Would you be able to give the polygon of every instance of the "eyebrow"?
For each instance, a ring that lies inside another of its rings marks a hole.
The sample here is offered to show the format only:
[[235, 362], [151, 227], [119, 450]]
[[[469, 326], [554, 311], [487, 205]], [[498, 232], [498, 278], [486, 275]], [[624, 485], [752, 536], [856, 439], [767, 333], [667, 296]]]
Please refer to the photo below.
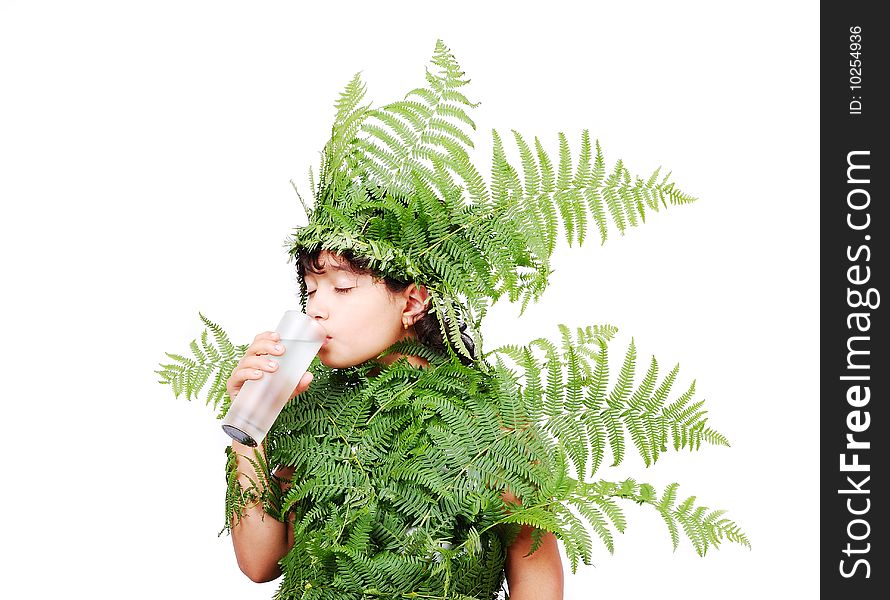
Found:
[[306, 275], [320, 275], [326, 273], [328, 269], [350, 273], [354, 273], [348, 266], [335, 264], [331, 264], [323, 266], [317, 273], [307, 269]]

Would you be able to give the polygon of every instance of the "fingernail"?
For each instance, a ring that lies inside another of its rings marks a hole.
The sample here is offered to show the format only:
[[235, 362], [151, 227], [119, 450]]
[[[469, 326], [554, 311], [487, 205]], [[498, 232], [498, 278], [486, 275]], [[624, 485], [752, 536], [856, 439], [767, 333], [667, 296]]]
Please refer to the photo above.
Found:
[[269, 360], [268, 363], [269, 368], [273, 368], [274, 369], [277, 365], [278, 364], [274, 361]]
[[262, 371], [257, 369], [257, 370], [254, 371], [254, 374], [260, 376], [262, 375]]
[[282, 350], [282, 346], [280, 344], [276, 344], [274, 347], [274, 348], [276, 351], [280, 351]]

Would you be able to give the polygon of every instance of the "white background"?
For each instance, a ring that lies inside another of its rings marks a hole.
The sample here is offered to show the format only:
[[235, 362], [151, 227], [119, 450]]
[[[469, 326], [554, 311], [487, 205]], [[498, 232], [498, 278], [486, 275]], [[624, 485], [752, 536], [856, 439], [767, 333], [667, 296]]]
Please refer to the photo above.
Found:
[[695, 378], [698, 398], [706, 398], [711, 424], [734, 444], [665, 456], [648, 470], [633, 453], [619, 469], [603, 468], [597, 475], [615, 480], [630, 475], [660, 488], [675, 480], [705, 506], [725, 508], [751, 538], [753, 549], [727, 544], [699, 559], [686, 538], [674, 553], [666, 529], [654, 511], [627, 505], [629, 530], [617, 538], [615, 555], [596, 545], [595, 564], [566, 575], [566, 599], [615, 596], [699, 599], [810, 598], [817, 597], [818, 285], [818, 12], [810, 2], [749, 2], [739, 6], [708, 2], [482, 3], [327, 3], [324, 8], [293, 3], [167, 2], [3, 2], [0, 6], [0, 189], [2, 200], [2, 369], [5, 375], [2, 579], [22, 597], [271, 598], [278, 584], [253, 584], [238, 571], [228, 536], [216, 537], [223, 522], [224, 438], [210, 408], [173, 396], [154, 374], [166, 351], [183, 353], [202, 330], [198, 310], [222, 325], [238, 344], [275, 325], [282, 311], [296, 306], [297, 287], [281, 244], [303, 217], [289, 178], [308, 194], [308, 166], [316, 166], [340, 91], [358, 70], [376, 106], [397, 99], [422, 81], [437, 38], [444, 40], [472, 81], [465, 94], [478, 101], [476, 165], [489, 174], [491, 129], [537, 136], [555, 154], [559, 130], [567, 133], [576, 157], [582, 128], [601, 141], [609, 168], [621, 157], [633, 173], [646, 176], [661, 164], [699, 203], [654, 214], [645, 226], [557, 253], [549, 292], [517, 322], [514, 306], [498, 306], [486, 327], [486, 349], [539, 336], [558, 338], [557, 322], [574, 326], [609, 323], [621, 328], [612, 355], [621, 356], [633, 336], [643, 369], [654, 353], [664, 374], [679, 361], [678, 394]]

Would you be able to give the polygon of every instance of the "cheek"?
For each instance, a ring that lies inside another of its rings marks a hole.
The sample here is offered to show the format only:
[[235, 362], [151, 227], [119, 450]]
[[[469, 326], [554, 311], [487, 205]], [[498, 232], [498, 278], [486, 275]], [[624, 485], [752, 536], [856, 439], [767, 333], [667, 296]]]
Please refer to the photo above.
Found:
[[373, 331], [376, 336], [384, 335], [389, 336], [395, 331], [401, 327], [399, 313], [390, 305], [378, 305], [374, 306], [364, 306], [352, 313], [352, 320], [357, 331], [365, 331], [369, 333]]
[[362, 325], [367, 333], [366, 338], [370, 342], [375, 345], [387, 346], [395, 341], [402, 333], [402, 325], [399, 313], [391, 308], [385, 309], [379, 309], [372, 314], [367, 315]]

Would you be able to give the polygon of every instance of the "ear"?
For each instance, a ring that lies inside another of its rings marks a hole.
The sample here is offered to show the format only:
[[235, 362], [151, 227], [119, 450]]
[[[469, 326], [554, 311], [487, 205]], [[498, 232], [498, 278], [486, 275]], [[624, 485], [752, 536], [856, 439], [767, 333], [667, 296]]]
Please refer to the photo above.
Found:
[[429, 292], [424, 285], [419, 286], [415, 283], [411, 283], [405, 291], [406, 297], [406, 304], [403, 316], [409, 317], [411, 322], [416, 322], [425, 314], [430, 298]]

